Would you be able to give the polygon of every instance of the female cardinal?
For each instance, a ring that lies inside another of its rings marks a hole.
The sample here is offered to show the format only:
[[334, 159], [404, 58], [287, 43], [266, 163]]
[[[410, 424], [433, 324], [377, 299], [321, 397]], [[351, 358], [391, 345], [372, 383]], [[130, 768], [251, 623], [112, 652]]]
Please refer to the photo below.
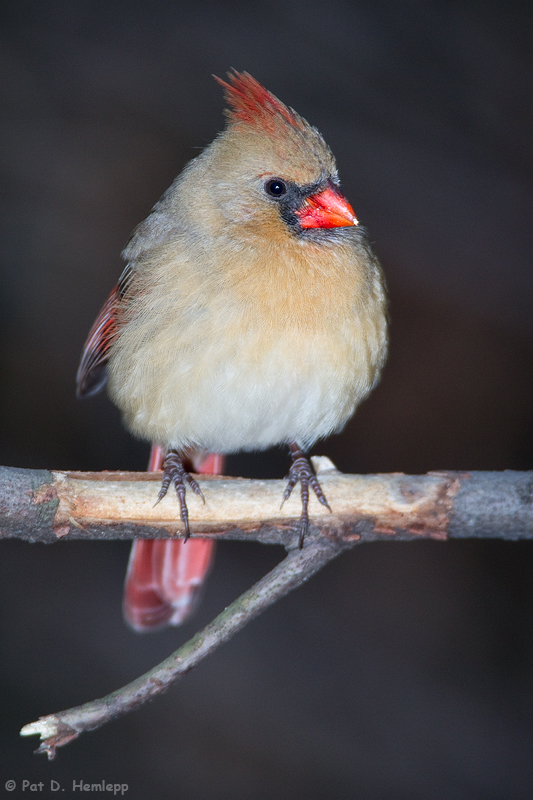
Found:
[[183, 546], [190, 533], [185, 486], [202, 495], [188, 468], [218, 471], [222, 463], [207, 455], [266, 449], [277, 444], [289, 445], [292, 462], [284, 500], [300, 482], [302, 509], [299, 525], [300, 547], [307, 531], [310, 487], [322, 504], [330, 508], [304, 451], [317, 440], [341, 429], [378, 380], [387, 350], [386, 299], [381, 269], [347, 199], [341, 193], [334, 158], [319, 132], [246, 73], [231, 72], [228, 83], [217, 79], [224, 88], [228, 105], [226, 129], [186, 167], [133, 234], [122, 255], [128, 264], [88, 336], [77, 377], [77, 396], [84, 397], [99, 391], [105, 383], [131, 432], [153, 443], [151, 469], [164, 468], [158, 502], [172, 483], [179, 497], [184, 539], [134, 543], [126, 587], [125, 616], [137, 630], [185, 619], [210, 562], [211, 542], [196, 539]]

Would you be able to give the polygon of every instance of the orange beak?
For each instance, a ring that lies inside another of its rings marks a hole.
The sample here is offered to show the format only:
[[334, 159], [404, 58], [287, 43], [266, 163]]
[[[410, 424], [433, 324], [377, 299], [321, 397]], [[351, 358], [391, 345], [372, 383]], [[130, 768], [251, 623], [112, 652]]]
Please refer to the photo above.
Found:
[[350, 226], [359, 224], [351, 206], [344, 196], [334, 187], [330, 185], [324, 190], [307, 198], [302, 208], [296, 214], [303, 229], [314, 228], [329, 228]]

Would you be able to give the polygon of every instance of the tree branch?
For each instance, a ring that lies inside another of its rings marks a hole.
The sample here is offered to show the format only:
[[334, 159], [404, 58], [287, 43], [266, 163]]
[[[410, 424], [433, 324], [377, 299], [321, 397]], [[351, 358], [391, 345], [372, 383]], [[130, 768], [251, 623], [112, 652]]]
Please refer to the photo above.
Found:
[[[360, 542], [381, 539], [397, 539], [486, 537], [510, 539], [533, 538], [533, 472], [438, 472], [420, 476], [398, 474], [357, 476], [340, 474], [327, 458], [314, 458], [314, 464], [333, 511], [331, 515], [312, 497], [310, 509], [311, 525], [303, 550], [297, 550], [300, 503], [298, 497], [291, 498], [280, 511], [279, 504], [285, 485], [282, 481], [257, 481], [208, 476], [198, 478], [207, 499], [204, 507], [191, 492], [188, 496], [192, 535], [217, 538], [252, 540], [285, 545], [291, 552], [279, 565], [175, 653], [145, 675], [100, 700], [42, 718], [22, 728], [21, 735], [40, 735], [43, 741], [37, 752], [45, 752], [53, 759], [58, 747], [137, 707], [171, 685], [266, 608], [304, 582], [338, 554]], [[0, 538], [19, 538], [29, 541], [53, 542], [59, 539], [119, 539], [169, 537], [180, 533], [179, 506], [173, 496], [154, 506], [162, 473], [78, 473], [0, 468]]]
[[306, 541], [304, 548], [291, 551], [283, 561], [227, 608], [202, 630], [159, 665], [123, 688], [104, 697], [74, 708], [44, 717], [23, 727], [21, 731], [21, 736], [40, 735], [43, 740], [36, 753], [47, 753], [49, 760], [55, 757], [57, 748], [75, 739], [85, 731], [96, 729], [109, 721], [137, 708], [151, 698], [165, 691], [183, 675], [189, 671], [246, 625], [250, 621], [279, 599], [303, 583], [344, 550], [356, 543], [332, 542], [320, 537]]
[[[357, 540], [486, 537], [512, 539], [533, 538], [533, 472], [437, 472], [419, 476], [408, 476], [401, 473], [357, 476], [339, 473], [327, 458], [319, 457], [313, 460], [333, 513], [331, 514], [312, 497], [310, 503], [311, 522], [315, 533], [346, 542]], [[101, 539], [164, 538], [180, 534], [179, 507], [175, 496], [169, 493], [162, 503], [154, 506], [162, 473], [88, 473], [0, 468], [0, 538], [18, 538], [31, 542], [54, 542], [60, 539]], [[248, 540], [293, 546], [297, 535], [294, 527], [300, 513], [300, 502], [297, 492], [279, 509], [286, 482], [236, 479], [218, 476], [199, 476], [199, 481], [206, 499], [205, 505], [192, 493], [188, 493], [192, 535], [205, 537]]]

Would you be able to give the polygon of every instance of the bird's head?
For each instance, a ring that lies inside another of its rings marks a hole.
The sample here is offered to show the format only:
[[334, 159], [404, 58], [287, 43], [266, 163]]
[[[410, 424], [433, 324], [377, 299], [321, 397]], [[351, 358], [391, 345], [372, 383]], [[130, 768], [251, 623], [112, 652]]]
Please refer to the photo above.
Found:
[[227, 82], [216, 79], [224, 87], [227, 101], [227, 127], [197, 161], [204, 173], [204, 181], [210, 200], [220, 213], [222, 223], [231, 227], [238, 225], [240, 234], [267, 235], [273, 240], [289, 236], [302, 239], [335, 236], [335, 232], [358, 225], [353, 209], [341, 192], [334, 157], [319, 132], [293, 110], [286, 106], [247, 73], [231, 72]]

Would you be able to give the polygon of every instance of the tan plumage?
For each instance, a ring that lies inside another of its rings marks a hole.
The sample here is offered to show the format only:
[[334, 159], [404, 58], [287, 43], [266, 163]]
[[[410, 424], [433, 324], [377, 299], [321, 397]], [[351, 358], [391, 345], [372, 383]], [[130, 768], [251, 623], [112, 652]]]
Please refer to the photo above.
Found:
[[337, 187], [335, 160], [318, 132], [246, 75], [233, 74], [226, 89], [230, 106], [227, 128], [183, 172], [135, 232], [123, 254], [133, 272], [117, 315], [117, 333], [109, 352], [108, 377], [110, 394], [133, 433], [165, 448], [183, 451], [190, 446], [220, 453], [259, 449], [293, 441], [305, 448], [343, 426], [375, 384], [386, 356], [386, 303], [381, 270], [362, 231], [356, 226], [298, 228], [298, 214], [288, 223], [278, 199], [267, 195], [265, 184], [275, 177], [295, 187]]
[[149, 469], [163, 469], [160, 501], [172, 483], [178, 494], [185, 534], [183, 540], [134, 542], [126, 583], [124, 606], [126, 620], [138, 631], [181, 622], [190, 614], [212, 559], [214, 542], [198, 538], [183, 546], [189, 534], [186, 484], [199, 494], [199, 487], [186, 470], [186, 459], [200, 472], [219, 473], [224, 466], [221, 454], [288, 444], [292, 459], [284, 500], [300, 482], [302, 509], [299, 527], [300, 547], [307, 532], [309, 489], [330, 508], [303, 449], [343, 426], [378, 380], [387, 350], [386, 301], [381, 270], [347, 200], [340, 193], [334, 158], [318, 131], [246, 74], [232, 73], [226, 87], [228, 127], [182, 173], [134, 233], [123, 254], [128, 264], [88, 335], [78, 373], [78, 397], [97, 393], [108, 380], [110, 394], [133, 433], [153, 443]]

